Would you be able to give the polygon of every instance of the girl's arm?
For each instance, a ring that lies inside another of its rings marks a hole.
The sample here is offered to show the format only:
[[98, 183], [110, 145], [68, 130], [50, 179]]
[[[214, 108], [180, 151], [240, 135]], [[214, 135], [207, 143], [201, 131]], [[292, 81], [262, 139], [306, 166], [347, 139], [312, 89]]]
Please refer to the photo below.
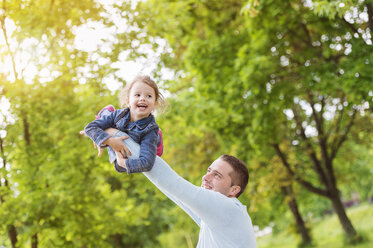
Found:
[[85, 134], [96, 144], [100, 147], [104, 145], [108, 145], [112, 147], [116, 151], [124, 155], [129, 153], [127, 148], [122, 141], [122, 138], [112, 138], [112, 136], [103, 130], [115, 127], [115, 120], [116, 116], [120, 114], [122, 110], [115, 110], [112, 114], [106, 115], [99, 119], [93, 121], [88, 124], [84, 129]]
[[105, 141], [112, 136], [110, 135], [103, 130], [110, 128], [115, 126], [114, 125], [115, 112], [114, 112], [109, 115], [104, 116], [100, 119], [95, 120], [86, 125], [84, 129], [85, 134], [96, 144], [99, 146], [102, 146], [104, 141]]
[[158, 132], [158, 128], [156, 128], [148, 133], [141, 141], [140, 146], [140, 152], [138, 157], [136, 158], [131, 158], [131, 157], [125, 161], [125, 165], [127, 169], [127, 174], [142, 172], [150, 171], [152, 168], [154, 164], [156, 157], [157, 146]]

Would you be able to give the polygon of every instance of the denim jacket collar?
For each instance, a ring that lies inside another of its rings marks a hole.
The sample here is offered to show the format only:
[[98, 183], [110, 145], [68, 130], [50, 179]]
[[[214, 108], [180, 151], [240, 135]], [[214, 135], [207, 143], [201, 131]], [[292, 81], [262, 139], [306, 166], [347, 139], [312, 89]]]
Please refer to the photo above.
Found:
[[[151, 113], [148, 117], [144, 118], [141, 119], [134, 122], [134, 126], [135, 124], [137, 128], [142, 129], [146, 128], [150, 123], [155, 121], [154, 117]], [[126, 125], [129, 123], [130, 123], [130, 111], [128, 111], [126, 115], [124, 117]]]

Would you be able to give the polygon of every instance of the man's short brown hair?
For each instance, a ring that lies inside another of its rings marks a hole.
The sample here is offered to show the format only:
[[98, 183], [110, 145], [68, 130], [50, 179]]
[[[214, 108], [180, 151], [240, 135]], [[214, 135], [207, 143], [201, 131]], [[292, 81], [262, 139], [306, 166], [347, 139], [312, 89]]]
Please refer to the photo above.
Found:
[[237, 158], [233, 156], [224, 154], [219, 157], [221, 159], [231, 165], [233, 171], [230, 175], [232, 182], [232, 186], [236, 185], [240, 186], [241, 190], [240, 191], [236, 196], [237, 198], [244, 192], [249, 180], [249, 173], [247, 168], [244, 162]]

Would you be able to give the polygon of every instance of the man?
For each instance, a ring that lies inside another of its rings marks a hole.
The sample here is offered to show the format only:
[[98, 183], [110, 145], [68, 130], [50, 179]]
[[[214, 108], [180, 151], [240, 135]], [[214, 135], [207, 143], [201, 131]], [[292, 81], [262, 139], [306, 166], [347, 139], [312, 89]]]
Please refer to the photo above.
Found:
[[[248, 182], [249, 175], [246, 167], [244, 163], [235, 157], [228, 155], [222, 155], [209, 166], [206, 173], [202, 178], [202, 183], [201, 187], [196, 186], [181, 177], [165, 163], [158, 155], [151, 171], [142, 173], [168, 197], [184, 210], [200, 227], [199, 241], [197, 247], [200, 248], [237, 248], [256, 248], [256, 242], [251, 220], [247, 212], [246, 208], [237, 198], [245, 189]], [[128, 158], [135, 158], [139, 156], [140, 146], [130, 138], [124, 139], [125, 133], [115, 130], [107, 130], [108, 133], [119, 139], [122, 139], [127, 147], [127, 154], [131, 154]]]

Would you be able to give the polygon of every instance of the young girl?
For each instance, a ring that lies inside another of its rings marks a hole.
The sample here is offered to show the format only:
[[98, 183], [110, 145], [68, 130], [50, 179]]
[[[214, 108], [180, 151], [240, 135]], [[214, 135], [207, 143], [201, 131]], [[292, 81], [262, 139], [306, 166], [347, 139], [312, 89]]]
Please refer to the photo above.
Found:
[[[159, 132], [159, 127], [155, 121], [154, 116], [150, 113], [158, 106], [163, 106], [165, 101], [156, 84], [149, 76], [137, 76], [134, 80], [123, 89], [121, 93], [121, 104], [127, 106], [127, 108], [115, 110], [112, 106], [108, 106], [101, 110], [95, 120], [88, 124], [84, 130], [85, 134], [90, 138], [100, 147], [110, 146], [108, 150], [110, 162], [114, 163], [116, 171], [131, 173], [149, 171], [152, 169], [157, 153], [157, 144], [161, 143], [161, 138]], [[123, 142], [123, 137], [118, 138], [112, 137], [104, 131], [109, 128], [115, 128], [128, 134], [136, 143], [140, 144], [140, 157], [137, 159], [126, 159], [131, 154], [127, 154], [126, 147]], [[159, 146], [158, 150], [161, 150]]]

